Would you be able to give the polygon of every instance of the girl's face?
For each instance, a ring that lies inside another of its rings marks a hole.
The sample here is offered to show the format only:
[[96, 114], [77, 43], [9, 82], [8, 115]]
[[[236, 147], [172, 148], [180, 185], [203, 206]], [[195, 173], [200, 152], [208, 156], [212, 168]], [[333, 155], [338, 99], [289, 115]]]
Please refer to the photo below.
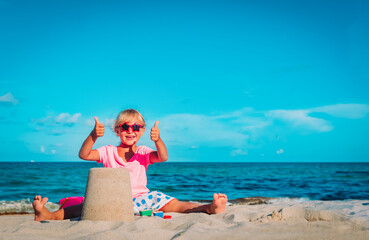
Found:
[[131, 121], [123, 123], [128, 125], [128, 131], [122, 131], [122, 129], [120, 126], [118, 129], [118, 134], [121, 140], [121, 143], [124, 145], [131, 146], [136, 144], [140, 138], [144, 133], [145, 129], [142, 127], [139, 128], [139, 131], [134, 131], [134, 129], [133, 125], [137, 124], [142, 126], [142, 124], [140, 120], [136, 117], [131, 120]]

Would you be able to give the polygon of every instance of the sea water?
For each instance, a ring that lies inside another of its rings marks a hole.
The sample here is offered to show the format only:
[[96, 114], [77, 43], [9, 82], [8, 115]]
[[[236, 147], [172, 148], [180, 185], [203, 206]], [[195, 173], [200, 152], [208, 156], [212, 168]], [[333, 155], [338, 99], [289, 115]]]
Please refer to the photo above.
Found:
[[[157, 163], [147, 167], [148, 189], [161, 191], [180, 200], [191, 201], [198, 201], [211, 200], [213, 192], [226, 193], [229, 199], [234, 199], [254, 197], [291, 198], [318, 200], [346, 200], [350, 199], [369, 200], [369, 163], [229, 163], [225, 162], [219, 163], [185, 163], [167, 162]], [[84, 196], [89, 169], [103, 166], [94, 162], [0, 162], [0, 213], [9, 212], [32, 212], [31, 201], [35, 195], [47, 196], [52, 203], [56, 203], [63, 198], [73, 196]]]

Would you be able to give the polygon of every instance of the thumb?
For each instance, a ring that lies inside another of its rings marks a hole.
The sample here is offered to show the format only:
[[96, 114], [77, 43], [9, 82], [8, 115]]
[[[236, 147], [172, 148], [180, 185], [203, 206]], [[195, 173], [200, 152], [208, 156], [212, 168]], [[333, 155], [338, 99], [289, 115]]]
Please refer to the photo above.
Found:
[[158, 128], [159, 121], [156, 121], [154, 127], [154, 128]]
[[94, 117], [95, 121], [95, 125], [99, 124], [100, 123], [97, 117], [96, 116]]

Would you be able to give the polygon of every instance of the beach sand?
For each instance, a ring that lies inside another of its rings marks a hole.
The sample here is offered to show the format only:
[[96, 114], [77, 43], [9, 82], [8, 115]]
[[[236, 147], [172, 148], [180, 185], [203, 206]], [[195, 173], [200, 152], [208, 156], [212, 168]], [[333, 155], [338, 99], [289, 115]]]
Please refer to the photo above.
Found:
[[100, 221], [80, 221], [76, 219], [70, 220], [34, 222], [32, 214], [20, 215], [0, 215], [0, 239], [107, 239], [201, 239], [250, 239], [254, 240], [265, 239], [369, 239], [369, 201], [356, 200], [344, 201], [315, 201], [283, 199], [271, 200], [271, 204], [247, 205], [234, 205], [228, 206], [226, 212], [215, 215], [209, 215], [202, 213], [185, 214], [173, 213], [167, 213], [173, 218], [165, 219], [154, 217], [135, 217], [135, 221], [131, 223]]

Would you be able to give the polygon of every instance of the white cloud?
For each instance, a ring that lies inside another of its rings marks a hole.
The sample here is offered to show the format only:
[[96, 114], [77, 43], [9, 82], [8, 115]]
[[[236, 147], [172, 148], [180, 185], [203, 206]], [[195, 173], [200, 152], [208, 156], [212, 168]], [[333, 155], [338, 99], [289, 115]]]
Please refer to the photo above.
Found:
[[70, 116], [70, 114], [68, 113], [62, 113], [60, 114], [56, 117], [53, 119], [57, 122], [61, 122], [65, 121], [66, 118]]
[[81, 113], [78, 113], [71, 115], [68, 113], [62, 113], [57, 116], [53, 118], [55, 122], [60, 123], [68, 123], [66, 124], [75, 123], [79, 121], [77, 120], [81, 117]]
[[275, 120], [280, 120], [288, 124], [293, 128], [296, 128], [304, 131], [323, 132], [327, 132], [333, 130], [333, 125], [328, 121], [322, 118], [314, 117], [308, 115], [315, 113], [325, 113], [334, 117], [353, 119], [364, 118], [369, 112], [369, 105], [363, 104], [336, 104], [334, 105], [330, 105], [319, 107], [307, 109], [293, 110], [271, 110], [265, 112], [266, 117]]
[[[201, 148], [201, 146], [224, 147], [230, 147], [236, 149], [229, 153], [233, 156], [248, 154], [246, 150], [249, 137], [246, 132], [242, 132], [239, 124], [235, 127], [228, 123], [233, 119], [233, 113], [231, 113], [232, 118], [224, 115], [212, 116], [208, 116], [201, 114], [175, 114], [166, 116], [160, 119], [159, 128], [166, 144], [171, 145], [187, 146], [193, 149], [197, 148]], [[147, 125], [154, 125], [150, 121]]]
[[318, 132], [327, 132], [332, 130], [333, 128], [329, 122], [323, 119], [309, 116], [308, 117], [308, 113], [312, 111], [308, 110], [272, 110], [267, 112], [266, 111], [266, 116], [272, 119], [277, 119], [285, 122], [289, 124], [291, 127], [296, 128], [300, 128], [304, 130], [310, 130]]
[[90, 119], [87, 119], [85, 123], [86, 125], [91, 127], [94, 126], [95, 126], [95, 121]]
[[83, 115], [80, 113], [71, 114], [67, 113], [61, 113], [57, 115], [51, 115], [41, 119], [31, 119], [31, 124], [34, 130], [38, 132], [43, 132], [48, 134], [51, 135], [59, 136], [67, 133], [70, 132], [68, 129], [74, 126], [78, 123], [80, 118]]
[[52, 145], [44, 147], [46, 146], [42, 145], [40, 147], [40, 151], [41, 153], [49, 155], [50, 154], [56, 154], [56, 149], [51, 149], [51, 150], [49, 149], [53, 146]]
[[[335, 117], [343, 117], [348, 119], [365, 117], [369, 111], [369, 105], [359, 104], [338, 104], [306, 109], [295, 109], [289, 110], [281, 109], [261, 111], [257, 111], [251, 108], [244, 108], [233, 112], [215, 115], [193, 114], [174, 114], [165, 116], [159, 119], [160, 121], [159, 128], [166, 143], [170, 145], [183, 145], [188, 147], [195, 146], [230, 147], [234, 149], [229, 153], [234, 156], [247, 154], [247, 149], [261, 146], [266, 139], [274, 141], [277, 135], [281, 133], [285, 136], [289, 134], [303, 134], [327, 132], [332, 131], [334, 127], [332, 122], [324, 119], [324, 115], [318, 117], [310, 115], [314, 113], [325, 113]], [[283, 149], [278, 149], [277, 154], [285, 153]]]
[[18, 100], [14, 98], [14, 97], [10, 92], [2, 96], [0, 96], [0, 103], [7, 104], [11, 104], [16, 105], [18, 104]]
[[166, 137], [166, 141], [174, 145], [180, 145], [185, 144], [198, 145], [201, 143], [208, 143], [214, 146], [236, 146], [238, 147], [248, 139], [248, 135], [239, 131], [239, 129], [231, 127], [224, 122], [215, 117], [198, 114], [176, 114], [172, 115], [168, 115], [160, 120], [159, 128]]
[[248, 153], [246, 149], [234, 149], [236, 150], [232, 150], [231, 153], [232, 156], [247, 155]]
[[73, 115], [66, 120], [67, 123], [74, 123], [78, 122], [78, 121], [82, 114], [81, 113], [77, 113]]
[[105, 127], [112, 128], [115, 121], [115, 119], [109, 118], [108, 118], [103, 121], [103, 122], [105, 126]]
[[363, 104], [338, 104], [334, 105], [331, 105], [314, 108], [311, 109], [311, 112], [321, 112], [337, 117], [353, 119], [364, 118], [369, 112], [369, 105]]
[[[115, 121], [116, 120], [111, 118], [107, 118], [101, 121], [99, 118], [99, 120], [100, 122], [104, 124], [106, 128], [112, 128], [113, 125]], [[90, 127], [94, 127], [95, 125], [95, 120], [92, 118], [90, 118], [85, 121], [85, 124]]]
[[40, 119], [32, 119], [32, 121], [38, 125], [53, 126], [63, 125], [68, 126], [72, 126], [76, 123], [77, 123], [79, 119], [82, 115], [81, 113], [76, 113], [72, 115], [68, 113], [62, 113], [56, 116], [48, 116], [44, 118]]
[[276, 151], [277, 154], [281, 154], [285, 152], [284, 151], [283, 149], [280, 149]]

